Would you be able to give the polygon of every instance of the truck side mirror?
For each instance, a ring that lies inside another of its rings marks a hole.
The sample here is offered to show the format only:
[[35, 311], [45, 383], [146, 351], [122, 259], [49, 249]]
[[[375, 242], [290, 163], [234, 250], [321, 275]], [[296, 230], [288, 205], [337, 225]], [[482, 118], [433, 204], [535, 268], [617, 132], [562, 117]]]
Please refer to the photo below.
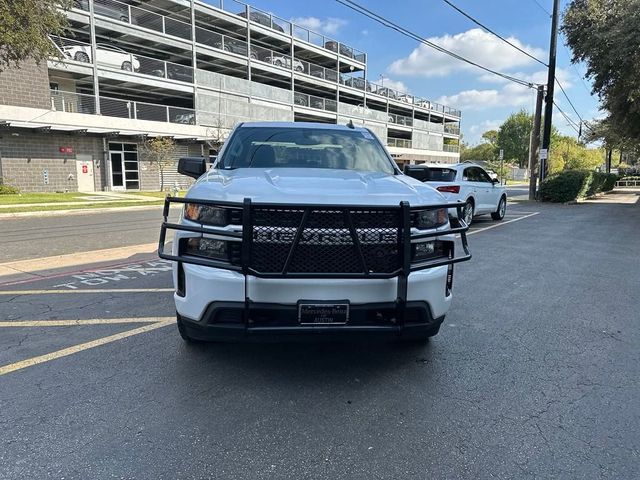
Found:
[[202, 157], [184, 157], [179, 159], [178, 166], [178, 173], [194, 178], [198, 178], [206, 172], [206, 159]]

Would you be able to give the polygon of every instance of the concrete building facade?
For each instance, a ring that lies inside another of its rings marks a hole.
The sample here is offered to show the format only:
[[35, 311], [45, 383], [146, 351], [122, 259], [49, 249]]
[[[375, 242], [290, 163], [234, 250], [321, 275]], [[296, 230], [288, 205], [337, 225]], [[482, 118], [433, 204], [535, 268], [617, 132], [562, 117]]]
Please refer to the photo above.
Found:
[[[32, 62], [0, 73], [0, 175], [5, 183], [16, 185], [24, 191], [71, 191], [156, 189], [159, 185], [158, 169], [145, 158], [144, 140], [157, 136], [171, 136], [176, 142], [175, 158], [184, 155], [208, 155], [238, 121], [309, 121], [333, 123], [353, 122], [369, 127], [381, 140], [398, 162], [457, 163], [461, 113], [457, 110], [371, 81], [367, 78], [367, 54], [251, 6], [232, 0], [207, 3], [197, 0], [78, 0], [67, 14], [70, 26], [67, 36], [52, 38], [57, 54], [39, 66]], [[175, 165], [167, 174], [166, 186], [188, 181], [175, 174]]]

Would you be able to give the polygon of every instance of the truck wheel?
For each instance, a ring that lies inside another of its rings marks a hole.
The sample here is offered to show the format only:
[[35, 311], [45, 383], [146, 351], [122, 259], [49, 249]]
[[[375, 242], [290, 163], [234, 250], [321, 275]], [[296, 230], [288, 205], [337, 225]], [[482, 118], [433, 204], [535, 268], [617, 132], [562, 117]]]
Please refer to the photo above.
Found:
[[186, 330], [186, 328], [182, 319], [180, 315], [176, 312], [178, 330], [181, 337], [184, 341], [190, 344], [193, 344], [202, 343], [202, 342], [189, 336]]
[[492, 219], [498, 221], [503, 219], [505, 215], [506, 211], [506, 199], [503, 195], [501, 198], [497, 208], [496, 212], [492, 212], [491, 215]]

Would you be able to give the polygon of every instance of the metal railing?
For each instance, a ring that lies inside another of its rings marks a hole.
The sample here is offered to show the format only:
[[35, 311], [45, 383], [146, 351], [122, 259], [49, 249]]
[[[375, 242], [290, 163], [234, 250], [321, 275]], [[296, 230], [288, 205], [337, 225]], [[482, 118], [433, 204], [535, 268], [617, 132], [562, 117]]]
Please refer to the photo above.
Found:
[[[131, 72], [190, 83], [193, 83], [193, 71], [192, 67], [129, 53], [117, 47], [99, 43], [96, 47], [96, 60], [98, 66], [118, 69]], [[90, 44], [62, 37], [51, 37], [52, 41], [63, 55], [64, 59], [78, 62], [92, 64], [92, 53]]]
[[236, 0], [224, 0], [222, 7], [224, 10], [237, 15], [243, 18], [248, 18], [251, 22], [287, 35], [291, 35], [296, 38], [339, 54], [345, 57], [364, 63], [366, 62], [366, 54], [352, 47], [340, 43], [333, 39], [312, 31], [304, 27], [297, 25], [277, 16]]
[[294, 104], [296, 105], [328, 111], [333, 112], [337, 112], [337, 102], [334, 100], [316, 96], [302, 93], [300, 92], [294, 92]]
[[[191, 40], [191, 27], [189, 23], [134, 6], [113, 0], [94, 0], [94, 14], [100, 16], [108, 18], [176, 37], [187, 40]], [[89, 11], [89, 0], [74, 0], [74, 7], [85, 11]]]
[[[195, 110], [187, 108], [169, 106], [100, 96], [99, 99], [101, 115], [114, 117], [195, 125]], [[51, 106], [52, 110], [72, 113], [97, 114], [95, 95], [81, 94], [56, 90], [51, 90]]]
[[316, 78], [323, 79], [332, 82], [338, 82], [339, 76], [340, 78], [338, 70], [331, 69], [315, 64], [303, 60], [295, 59], [303, 65], [302, 73], [312, 76]]
[[460, 127], [456, 125], [446, 124], [445, 122], [444, 127], [444, 132], [446, 133], [458, 135], [460, 134]]
[[393, 138], [387, 138], [387, 145], [389, 146], [403, 148], [412, 148], [412, 141], [407, 139]]
[[395, 114], [389, 113], [388, 116], [388, 121], [395, 124], [399, 125], [408, 126], [413, 126], [413, 118], [406, 116]]
[[618, 181], [615, 183], [616, 187], [640, 187], [640, 180], [630, 180], [622, 179]]
[[353, 88], [360, 90], [365, 91], [365, 90], [371, 92], [371, 83], [367, 81], [362, 77], [353, 75], [345, 74], [341, 75], [339, 80], [340, 84]]
[[446, 152], [456, 153], [459, 152], [459, 145], [444, 144], [443, 147], [443, 151]]

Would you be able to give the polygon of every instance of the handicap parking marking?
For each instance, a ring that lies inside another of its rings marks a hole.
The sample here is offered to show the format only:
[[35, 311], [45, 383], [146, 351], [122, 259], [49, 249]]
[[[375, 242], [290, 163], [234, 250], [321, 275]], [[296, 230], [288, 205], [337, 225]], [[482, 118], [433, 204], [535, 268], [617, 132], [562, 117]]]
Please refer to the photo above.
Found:
[[127, 264], [116, 268], [104, 268], [87, 271], [80, 273], [69, 275], [70, 281], [54, 285], [53, 288], [60, 288], [70, 290], [76, 290], [86, 286], [99, 286], [116, 283], [125, 280], [135, 280], [144, 277], [152, 276], [164, 272], [168, 272], [172, 270], [171, 262], [166, 260], [157, 260], [138, 263]]

